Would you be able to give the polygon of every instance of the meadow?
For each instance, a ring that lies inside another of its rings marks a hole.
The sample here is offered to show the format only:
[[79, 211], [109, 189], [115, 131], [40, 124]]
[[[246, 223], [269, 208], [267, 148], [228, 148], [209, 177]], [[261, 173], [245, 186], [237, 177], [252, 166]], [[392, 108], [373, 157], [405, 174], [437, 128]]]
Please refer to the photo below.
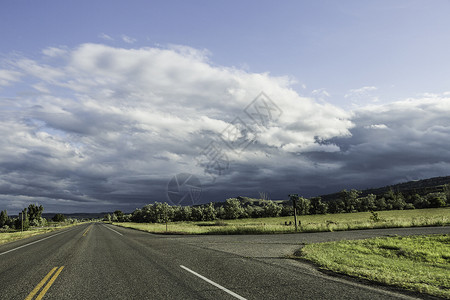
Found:
[[415, 236], [380, 238], [310, 244], [304, 246], [297, 255], [302, 258], [309, 260], [317, 264], [323, 269], [389, 285], [400, 287], [404, 289], [425, 293], [440, 297], [450, 298], [450, 235], [430, 235], [428, 236]]
[[[298, 228], [299, 232], [312, 232], [335, 231], [363, 229], [386, 228], [414, 227], [425, 226], [441, 226], [450, 225], [450, 208], [438, 208], [407, 210], [403, 210], [381, 211], [373, 213], [367, 212], [315, 215], [306, 215], [298, 216], [298, 220], [301, 224]], [[277, 233], [295, 233], [295, 227], [293, 224], [294, 217], [277, 217], [275, 218], [255, 218], [228, 220], [221, 220], [210, 222], [204, 221], [200, 222], [196, 221], [184, 222], [169, 222], [167, 225], [163, 223], [133, 223], [129, 222], [113, 223], [115, 225], [132, 228], [153, 233], [182, 234], [254, 234]], [[284, 225], [287, 223], [291, 222], [293, 225]]]
[[22, 239], [54, 231], [58, 230], [63, 229], [77, 225], [82, 223], [67, 224], [61, 223], [63, 224], [55, 224], [54, 226], [38, 227], [32, 227], [29, 229], [25, 231], [14, 231], [0, 232], [0, 245]]

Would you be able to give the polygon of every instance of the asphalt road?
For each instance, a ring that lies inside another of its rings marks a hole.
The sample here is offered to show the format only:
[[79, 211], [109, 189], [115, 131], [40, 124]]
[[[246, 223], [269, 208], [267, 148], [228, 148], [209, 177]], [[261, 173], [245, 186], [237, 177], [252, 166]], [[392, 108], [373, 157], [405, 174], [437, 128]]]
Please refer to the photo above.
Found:
[[154, 235], [134, 230], [96, 223], [76, 226], [66, 230], [38, 236], [0, 246], [0, 299], [106, 299], [411, 299], [416, 296], [394, 289], [373, 285], [366, 285], [353, 280], [321, 273], [309, 264], [283, 257], [299, 249], [302, 243], [378, 236], [441, 233], [450, 233], [450, 227], [350, 231], [346, 232], [240, 236], [174, 236]]

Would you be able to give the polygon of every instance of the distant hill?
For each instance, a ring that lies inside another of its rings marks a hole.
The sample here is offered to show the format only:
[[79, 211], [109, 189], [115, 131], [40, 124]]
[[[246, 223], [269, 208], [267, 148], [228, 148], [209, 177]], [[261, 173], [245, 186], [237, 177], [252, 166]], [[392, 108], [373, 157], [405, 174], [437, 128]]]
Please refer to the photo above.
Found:
[[[450, 176], [446, 176], [444, 177], [436, 177], [427, 179], [411, 181], [403, 183], [376, 188], [366, 189], [361, 191], [361, 197], [369, 194], [373, 194], [377, 196], [381, 196], [393, 189], [394, 192], [401, 192], [405, 196], [417, 194], [423, 196], [430, 193], [439, 192], [444, 192], [444, 185], [450, 184]], [[262, 206], [266, 200], [241, 196], [237, 196], [236, 199], [240, 200], [243, 206], [251, 205]], [[333, 200], [339, 198], [339, 192], [321, 195], [320, 196], [324, 202]], [[225, 202], [217, 202], [213, 205], [216, 207], [222, 206]], [[289, 200], [273, 200], [273, 201], [281, 204]]]
[[[408, 182], [376, 188], [366, 189], [361, 191], [361, 196], [365, 196], [369, 194], [380, 196], [391, 190], [395, 192], [401, 192], [405, 196], [411, 195], [418, 194], [422, 196], [431, 193], [444, 191], [444, 186], [450, 183], [450, 176], [443, 177], [436, 177], [427, 179], [410, 181]], [[339, 192], [335, 193], [323, 195], [319, 196], [325, 201], [328, 201], [339, 198]]]
[[[104, 212], [102, 213], [73, 213], [67, 214], [63, 213], [63, 214], [66, 218], [79, 219], [77, 220], [86, 219], [95, 219], [102, 218], [108, 213]], [[44, 213], [43, 212], [42, 217], [49, 219], [53, 218], [53, 216], [57, 213]]]

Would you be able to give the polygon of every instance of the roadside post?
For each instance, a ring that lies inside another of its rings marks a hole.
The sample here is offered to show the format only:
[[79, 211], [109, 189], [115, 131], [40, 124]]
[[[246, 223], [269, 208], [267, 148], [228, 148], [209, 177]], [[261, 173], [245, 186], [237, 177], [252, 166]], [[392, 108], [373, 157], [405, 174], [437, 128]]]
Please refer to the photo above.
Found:
[[296, 207], [296, 202], [298, 198], [298, 194], [290, 194], [289, 196], [291, 201], [293, 202], [294, 217], [295, 231], [296, 232], [298, 232], [297, 218]]

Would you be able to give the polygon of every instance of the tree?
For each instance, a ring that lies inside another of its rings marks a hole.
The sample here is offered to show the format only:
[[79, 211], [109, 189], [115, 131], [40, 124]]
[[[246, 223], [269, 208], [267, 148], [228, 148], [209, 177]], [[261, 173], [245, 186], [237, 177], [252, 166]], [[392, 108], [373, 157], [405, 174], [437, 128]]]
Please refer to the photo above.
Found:
[[430, 204], [430, 207], [436, 208], [445, 206], [446, 204], [446, 197], [445, 193], [439, 192], [435, 193], [431, 193], [427, 195], [427, 199]]
[[282, 207], [281, 216], [293, 216], [294, 214], [292, 203], [284, 203]]
[[324, 214], [327, 212], [328, 206], [326, 203], [323, 203], [321, 197], [315, 197], [310, 199], [310, 214]]
[[42, 219], [42, 213], [44, 209], [45, 208], [41, 205], [39, 206], [32, 204], [31, 203], [28, 207], [28, 218], [30, 223], [40, 225], [42, 222], [41, 217]]
[[372, 211], [376, 209], [376, 203], [375, 205], [376, 195], [372, 194], [367, 195], [367, 196], [359, 198], [357, 202], [357, 209], [359, 212], [363, 212]]
[[151, 222], [160, 223], [165, 223], [170, 221], [173, 217], [173, 210], [171, 206], [165, 202], [163, 203], [155, 202], [150, 208], [149, 213], [150, 211], [150, 220]]
[[8, 211], [4, 210], [0, 212], [0, 228], [4, 227], [7, 223], [8, 221], [8, 217], [7, 212]]
[[299, 197], [297, 200], [297, 213], [300, 215], [305, 215], [309, 214], [310, 210], [310, 200], [302, 197]]
[[329, 213], [340, 213], [344, 212], [344, 204], [342, 200], [338, 199], [332, 199], [328, 204], [328, 209]]
[[387, 210], [386, 209], [387, 207], [385, 198], [383, 197], [377, 197], [375, 200], [375, 206], [377, 211]]
[[263, 217], [278, 217], [280, 214], [282, 210], [282, 207], [276, 203], [271, 200], [269, 200], [263, 203], [262, 209]]
[[403, 210], [406, 205], [406, 203], [403, 194], [399, 192], [395, 193], [394, 193], [391, 188], [387, 193], [385, 193], [384, 197], [386, 201], [386, 209], [391, 210], [389, 209], [399, 210]]
[[114, 211], [112, 218], [114, 220], [115, 218], [115, 221], [119, 222], [123, 222], [124, 220], [124, 213], [122, 211], [118, 210]]
[[110, 214], [106, 214], [104, 217], [104, 221], [111, 222], [112, 218]]
[[235, 198], [231, 198], [227, 199], [225, 204], [224, 207], [225, 218], [228, 219], [235, 219], [239, 218], [243, 215], [244, 211], [239, 200]]
[[192, 214], [191, 216], [193, 220], [198, 221], [203, 221], [204, 219], [204, 210], [202, 206], [196, 206], [192, 207]]
[[62, 214], [60, 213], [58, 213], [54, 215], [52, 219], [52, 221], [57, 222], [64, 222], [66, 221], [66, 217]]
[[216, 220], [217, 216], [217, 213], [215, 208], [213, 204], [214, 203], [210, 203], [204, 207], [203, 212], [203, 219], [206, 221], [211, 221]]
[[358, 203], [357, 199], [361, 192], [357, 190], [353, 189], [349, 191], [348, 191], [344, 189], [339, 194], [339, 196], [341, 200], [344, 205], [344, 211], [348, 213], [357, 211], [356, 210], [356, 206], [357, 208]]
[[131, 221], [133, 222], [140, 223], [144, 222], [144, 219], [142, 209], [137, 209], [132, 213], [131, 217]]

